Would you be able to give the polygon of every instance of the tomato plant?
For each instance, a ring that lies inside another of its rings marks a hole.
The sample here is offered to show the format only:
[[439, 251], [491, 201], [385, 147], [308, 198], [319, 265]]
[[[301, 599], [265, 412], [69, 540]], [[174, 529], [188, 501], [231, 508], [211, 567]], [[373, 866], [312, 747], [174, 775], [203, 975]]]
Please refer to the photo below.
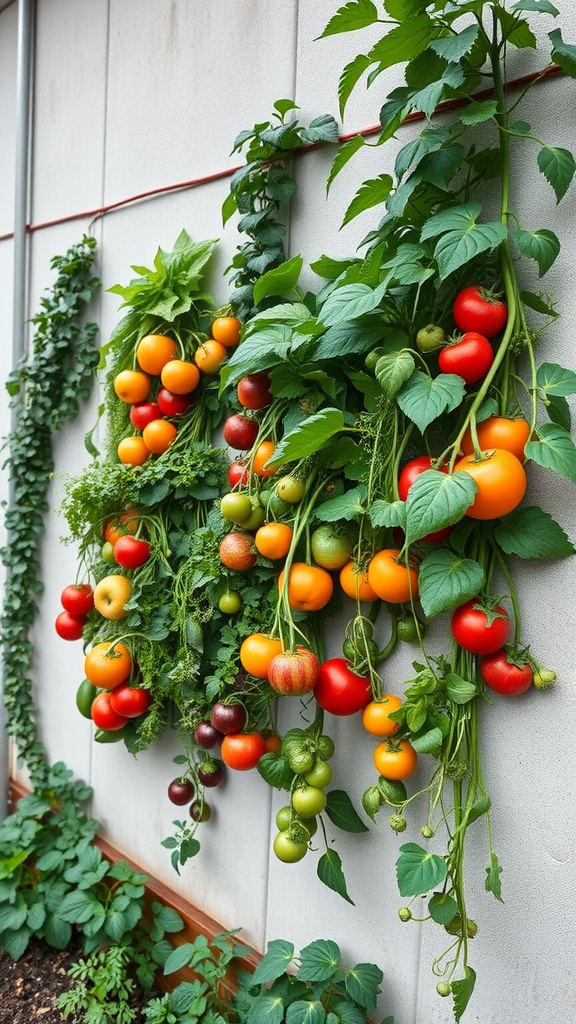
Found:
[[506, 324], [508, 316], [508, 310], [506, 302], [494, 297], [489, 291], [478, 285], [471, 285], [460, 291], [455, 298], [453, 305], [453, 317], [458, 328], [462, 331], [478, 331], [487, 338], [491, 338], [502, 331]]
[[480, 675], [488, 687], [495, 692], [507, 696], [517, 696], [527, 691], [532, 685], [534, 678], [534, 671], [528, 660], [523, 656], [502, 648], [492, 653], [485, 654], [480, 659]]
[[335, 715], [340, 716], [352, 715], [362, 710], [372, 698], [370, 678], [359, 676], [352, 671], [345, 659], [341, 658], [333, 658], [323, 662], [320, 666], [318, 681], [314, 689], [314, 695], [317, 702], [323, 709]]
[[442, 373], [449, 374], [455, 374], [463, 378], [467, 385], [475, 383], [485, 377], [494, 359], [494, 353], [491, 345], [487, 338], [474, 331], [468, 331], [461, 338], [443, 348], [438, 355], [438, 364]]
[[452, 634], [459, 645], [469, 652], [476, 654], [488, 654], [498, 650], [506, 644], [510, 633], [510, 618], [505, 608], [497, 603], [494, 607], [485, 605], [477, 599], [472, 599], [456, 609], [452, 614], [451, 623]]

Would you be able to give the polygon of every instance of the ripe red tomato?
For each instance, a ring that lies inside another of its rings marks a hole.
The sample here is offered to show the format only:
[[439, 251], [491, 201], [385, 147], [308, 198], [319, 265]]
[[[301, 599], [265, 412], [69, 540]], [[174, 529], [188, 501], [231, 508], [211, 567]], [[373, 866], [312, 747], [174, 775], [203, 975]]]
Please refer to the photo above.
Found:
[[133, 569], [141, 567], [148, 559], [150, 555], [150, 546], [147, 541], [137, 539], [129, 535], [126, 535], [118, 539], [114, 547], [114, 556], [117, 563], [124, 568]]
[[148, 401], [142, 401], [133, 404], [130, 409], [129, 418], [135, 428], [141, 431], [152, 421], [162, 416], [162, 411], [160, 407], [156, 402]]
[[73, 616], [81, 617], [86, 615], [94, 608], [93, 590], [89, 584], [73, 584], [66, 587], [61, 594], [61, 603], [63, 608]]
[[123, 683], [110, 692], [110, 704], [113, 710], [118, 714], [128, 718], [134, 718], [138, 717], [146, 712], [150, 706], [152, 699], [149, 689], [141, 687], [132, 687], [127, 683]]
[[241, 378], [237, 386], [237, 393], [238, 399], [241, 405], [251, 410], [260, 410], [268, 406], [272, 400], [272, 395], [270, 391], [270, 378], [267, 372], [260, 372], [247, 375]]
[[231, 733], [225, 736], [222, 742], [221, 753], [222, 759], [227, 766], [236, 770], [249, 770], [255, 767], [261, 757], [266, 751], [265, 741], [261, 734], [257, 732], [251, 733]]
[[224, 537], [220, 545], [219, 552], [220, 559], [223, 565], [230, 569], [237, 571], [245, 571], [251, 568], [255, 564], [257, 556], [254, 550], [254, 539], [251, 534], [238, 532], [231, 532]]
[[314, 696], [318, 704], [325, 710], [335, 715], [343, 716], [354, 714], [362, 710], [372, 698], [370, 679], [366, 677], [360, 677], [350, 669], [349, 664], [342, 658], [334, 658], [326, 661], [320, 665], [318, 681], [314, 689]]
[[91, 717], [96, 727], [105, 731], [116, 731], [124, 727], [128, 723], [128, 718], [116, 712], [111, 705], [111, 692], [105, 691], [97, 695], [91, 705]]
[[278, 693], [284, 695], [300, 695], [310, 692], [318, 682], [320, 663], [314, 652], [303, 646], [298, 645], [295, 651], [285, 651], [276, 655], [271, 661], [268, 670], [268, 679], [272, 688]]
[[229, 446], [239, 451], [249, 450], [255, 442], [258, 433], [259, 427], [257, 420], [248, 417], [241, 413], [230, 416], [224, 423], [223, 432], [224, 439]]
[[160, 410], [160, 417], [163, 415], [170, 418], [184, 415], [190, 407], [191, 399], [188, 394], [178, 394], [173, 392], [162, 386], [158, 391], [156, 398], [158, 406]]
[[438, 364], [442, 373], [455, 374], [463, 378], [467, 385], [472, 384], [485, 377], [494, 359], [494, 353], [491, 345], [487, 338], [479, 333], [469, 331], [462, 336], [460, 340], [443, 348], [438, 355]]
[[76, 616], [65, 610], [56, 617], [55, 624], [55, 628], [58, 635], [63, 639], [72, 641], [77, 640], [82, 638], [84, 624], [86, 620], [84, 616]]
[[473, 285], [464, 289], [457, 295], [453, 305], [453, 317], [458, 328], [462, 331], [478, 331], [487, 338], [491, 338], [503, 329], [507, 321], [508, 311], [506, 303], [493, 297], [490, 292], [477, 285]]
[[[403, 468], [400, 473], [398, 481], [398, 488], [399, 496], [402, 501], [406, 500], [409, 491], [416, 478], [422, 473], [430, 469], [434, 460], [429, 457], [424, 455], [416, 458], [407, 463]], [[453, 526], [449, 526], [429, 534], [422, 538], [424, 541], [435, 542], [445, 539], [453, 530]], [[437, 467], [441, 472], [448, 474], [447, 466], [444, 464]]]
[[231, 486], [241, 485], [243, 486], [247, 484], [249, 479], [249, 470], [245, 462], [239, 461], [233, 461], [228, 470], [228, 479]]
[[457, 608], [453, 613], [451, 621], [451, 629], [454, 637], [459, 645], [471, 653], [483, 655], [493, 653], [505, 645], [509, 636], [511, 625], [509, 616], [505, 608], [499, 605], [495, 608], [493, 612], [485, 610], [478, 598], [474, 598]]
[[498, 693], [508, 696], [516, 696], [528, 690], [532, 684], [534, 674], [531, 665], [519, 657], [509, 660], [513, 657], [503, 648], [480, 658], [480, 674], [488, 687]]

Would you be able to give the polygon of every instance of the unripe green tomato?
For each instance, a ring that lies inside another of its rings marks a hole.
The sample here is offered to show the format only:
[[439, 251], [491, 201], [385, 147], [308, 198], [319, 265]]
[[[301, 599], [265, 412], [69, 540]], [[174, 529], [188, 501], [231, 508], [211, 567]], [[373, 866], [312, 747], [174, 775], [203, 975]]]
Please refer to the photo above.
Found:
[[301, 501], [305, 493], [305, 483], [296, 477], [290, 475], [286, 475], [279, 479], [276, 484], [276, 493], [282, 500], [290, 504], [296, 504]]
[[329, 764], [321, 758], [317, 758], [311, 770], [304, 774], [305, 781], [312, 786], [323, 788], [330, 784], [332, 777], [332, 770]]
[[397, 633], [398, 637], [402, 642], [409, 643], [414, 643], [419, 641], [419, 632], [421, 636], [424, 631], [422, 624], [418, 623], [413, 615], [407, 615], [397, 620]]
[[94, 700], [99, 691], [97, 687], [92, 684], [88, 679], [84, 679], [80, 684], [76, 693], [76, 705], [82, 716], [91, 720], [91, 707]]
[[302, 826], [306, 833], [301, 836], [304, 841], [313, 836], [317, 830], [317, 821], [315, 817], [307, 818], [299, 818], [295, 816], [290, 806], [287, 805], [280, 808], [277, 813], [275, 819], [276, 825], [279, 831], [286, 831], [292, 827], [296, 833], [299, 826]]
[[405, 832], [407, 825], [406, 819], [401, 815], [392, 815], [389, 820], [390, 826], [397, 833]]
[[237, 613], [242, 608], [242, 600], [240, 595], [237, 591], [227, 590], [221, 596], [218, 603], [219, 610], [225, 614], [232, 615]]
[[449, 996], [451, 993], [451, 987], [449, 983], [445, 982], [438, 982], [436, 989], [438, 994], [443, 997]]
[[401, 907], [398, 912], [398, 915], [401, 921], [405, 922], [409, 921], [412, 917], [412, 913], [409, 907]]
[[295, 842], [286, 831], [280, 831], [273, 840], [273, 849], [276, 856], [279, 860], [285, 863], [294, 863], [300, 861], [306, 854], [308, 848], [306, 843], [302, 842]]
[[533, 685], [538, 689], [546, 689], [552, 687], [556, 679], [556, 674], [553, 670], [545, 669], [541, 669], [534, 672], [533, 681]]
[[105, 541], [101, 548], [101, 556], [104, 561], [108, 564], [113, 565], [117, 565], [114, 553], [114, 548], [111, 542]]
[[329, 760], [334, 755], [335, 749], [335, 744], [331, 737], [323, 733], [318, 739], [317, 744], [317, 753], [325, 760]]
[[362, 796], [362, 804], [364, 809], [371, 819], [375, 820], [383, 802], [381, 792], [377, 786], [374, 786], [367, 789]]
[[385, 349], [379, 346], [370, 351], [366, 356], [364, 363], [367, 370], [371, 373], [375, 372], [376, 365], [381, 356], [385, 354]]
[[303, 818], [313, 817], [321, 813], [324, 809], [326, 805], [327, 799], [325, 792], [316, 786], [308, 785], [295, 789], [292, 794], [292, 805], [297, 814]]
[[427, 839], [432, 838], [435, 834], [433, 829], [429, 826], [423, 826], [420, 831], [422, 836]]
[[251, 511], [248, 517], [241, 524], [243, 529], [254, 532], [264, 523], [266, 515], [258, 497], [253, 497], [250, 499], [251, 503]]
[[244, 524], [245, 520], [249, 517], [252, 511], [252, 504], [248, 494], [242, 493], [230, 492], [222, 497], [220, 504], [220, 510], [223, 517], [229, 521], [236, 524]]
[[424, 353], [436, 351], [442, 346], [445, 336], [443, 329], [437, 325], [429, 324], [418, 331], [416, 338], [416, 345], [419, 350]]
[[285, 805], [279, 809], [274, 820], [279, 831], [286, 831], [289, 827], [292, 820], [292, 811], [290, 805]]
[[302, 775], [312, 770], [314, 764], [315, 758], [313, 753], [305, 748], [299, 746], [289, 751], [287, 757], [288, 763], [291, 770], [296, 774]]

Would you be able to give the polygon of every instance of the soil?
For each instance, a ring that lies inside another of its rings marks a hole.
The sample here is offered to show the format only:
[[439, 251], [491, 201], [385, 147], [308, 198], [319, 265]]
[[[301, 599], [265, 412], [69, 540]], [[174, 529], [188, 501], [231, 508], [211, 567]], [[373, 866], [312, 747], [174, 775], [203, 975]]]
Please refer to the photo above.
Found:
[[[70, 965], [82, 955], [80, 948], [70, 948], [64, 951], [56, 950], [44, 943], [33, 939], [23, 956], [16, 962], [4, 951], [0, 951], [0, 1024], [61, 1024], [65, 1019], [56, 1005], [57, 996], [72, 987], [75, 982], [66, 975]], [[145, 1019], [139, 1011], [133, 1024], [144, 1024]]]

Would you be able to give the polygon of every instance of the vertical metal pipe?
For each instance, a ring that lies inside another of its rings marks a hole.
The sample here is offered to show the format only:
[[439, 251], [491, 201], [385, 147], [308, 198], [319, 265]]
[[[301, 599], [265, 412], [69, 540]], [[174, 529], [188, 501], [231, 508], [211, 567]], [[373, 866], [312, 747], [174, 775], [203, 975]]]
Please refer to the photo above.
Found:
[[[35, 0], [18, 0], [18, 38], [17, 61], [15, 162], [13, 283], [13, 315], [12, 366], [17, 366], [25, 352], [26, 339], [25, 335], [27, 284], [27, 235], [30, 159], [30, 132], [33, 58], [33, 28], [35, 8]], [[9, 751], [4, 702], [0, 699], [0, 821], [4, 818], [7, 812], [9, 772]], [[12, 505], [13, 487], [9, 481], [8, 502]], [[11, 429], [15, 427], [15, 413], [13, 409]], [[3, 693], [4, 681], [2, 672], [1, 688]]]

